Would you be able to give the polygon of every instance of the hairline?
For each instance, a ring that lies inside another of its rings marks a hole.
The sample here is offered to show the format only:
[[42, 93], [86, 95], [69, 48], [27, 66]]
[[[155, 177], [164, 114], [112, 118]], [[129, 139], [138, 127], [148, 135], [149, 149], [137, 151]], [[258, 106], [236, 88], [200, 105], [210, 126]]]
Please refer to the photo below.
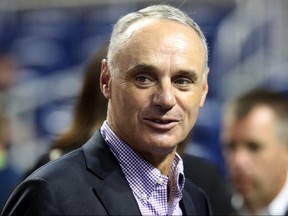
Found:
[[[236, 122], [250, 115], [256, 108], [260, 107], [264, 107], [268, 108], [272, 111], [275, 118], [275, 131], [279, 140], [284, 143], [288, 147], [288, 136], [287, 132], [288, 118], [288, 111], [285, 111], [285, 107], [288, 108], [288, 103], [284, 96], [279, 95], [275, 92], [267, 90], [259, 89], [254, 89], [254, 91], [243, 95], [235, 99], [229, 103], [226, 107], [226, 111], [231, 113]], [[257, 94], [256, 95], [253, 101], [252, 98], [253, 94]], [[264, 97], [265, 96], [268, 98], [264, 99]], [[275, 98], [270, 98], [273, 97]]]
[[197, 33], [201, 40], [204, 48], [205, 54], [205, 62], [203, 74], [207, 70], [208, 66], [208, 47], [206, 39], [204, 34], [201, 30], [198, 24], [193, 21], [187, 14], [178, 9], [168, 5], [153, 5], [155, 6], [150, 6], [135, 12], [130, 13], [119, 19], [116, 23], [113, 28], [112, 34], [111, 34], [107, 58], [108, 56], [108, 67], [113, 70], [114, 66], [115, 56], [117, 52], [119, 52], [121, 44], [125, 43], [127, 39], [125, 33], [130, 26], [134, 23], [142, 19], [147, 18], [151, 18], [167, 20], [173, 21], [184, 25], [189, 26]]

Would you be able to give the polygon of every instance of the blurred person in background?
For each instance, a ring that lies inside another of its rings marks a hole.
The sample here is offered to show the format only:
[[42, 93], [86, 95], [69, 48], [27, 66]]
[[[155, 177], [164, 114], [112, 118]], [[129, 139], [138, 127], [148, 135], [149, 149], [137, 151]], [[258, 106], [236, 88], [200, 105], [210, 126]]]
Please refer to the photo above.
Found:
[[7, 199], [10, 194], [19, 182], [21, 177], [20, 172], [11, 165], [9, 159], [9, 147], [10, 143], [9, 139], [10, 135], [9, 126], [9, 119], [6, 115], [4, 110], [0, 107], [0, 210], [2, 210]]
[[0, 48], [0, 90], [2, 94], [11, 88], [11, 86], [13, 86], [16, 81], [16, 77], [17, 65], [15, 57], [6, 50], [4, 48], [4, 50]]
[[82, 146], [86, 142], [90, 139], [97, 129], [99, 129], [106, 118], [108, 100], [104, 97], [99, 87], [100, 80], [101, 64], [102, 59], [106, 57], [107, 53], [108, 46], [109, 45], [105, 44], [92, 56], [87, 65], [85, 69], [83, 83], [82, 88], [76, 100], [75, 109], [72, 118], [71, 125], [66, 132], [62, 134], [52, 143], [51, 148], [48, 153], [44, 154], [36, 161], [35, 165], [28, 170], [24, 175], [24, 178], [28, 177], [29, 175], [41, 166], [52, 160], [54, 160], [58, 158], [64, 154]]
[[184, 140], [193, 127], [197, 118], [199, 109], [203, 106], [208, 90], [207, 78], [209, 69], [207, 65], [208, 57], [206, 40], [200, 28], [186, 14], [171, 6], [160, 5], [149, 7], [122, 17], [114, 26], [108, 50], [108, 57], [102, 61], [102, 65], [100, 81], [101, 89], [108, 102], [107, 120], [88, 142], [78, 149], [40, 168], [19, 185], [7, 202], [2, 215], [36, 214], [67, 215], [112, 215], [183, 215], [210, 215], [209, 203], [204, 193], [197, 187], [184, 177], [182, 158], [176, 153], [177, 145]]
[[1, 49], [0, 54], [0, 211], [1, 211], [9, 195], [20, 180], [20, 173], [10, 162], [10, 155], [9, 148], [11, 144], [10, 121], [9, 117], [7, 113], [8, 106], [7, 97], [6, 93], [14, 83], [15, 81], [16, 62], [12, 55], [11, 55], [5, 51], [3, 52]]
[[232, 199], [232, 203], [241, 215], [288, 215], [288, 179], [287, 175], [288, 165], [288, 102], [286, 97], [279, 93], [259, 88], [250, 91], [240, 96], [231, 102], [227, 107], [224, 114], [222, 135], [224, 154], [233, 188], [235, 192]]
[[200, 157], [185, 153], [185, 149], [189, 143], [189, 139], [194, 139], [189, 135], [185, 140], [178, 145], [177, 151], [181, 156], [183, 160], [185, 177], [204, 190], [208, 197], [211, 205], [212, 215], [234, 215], [235, 211], [232, 206], [230, 201], [231, 195], [228, 185], [228, 183], [224, 175], [216, 165], [210, 161], [206, 159]]

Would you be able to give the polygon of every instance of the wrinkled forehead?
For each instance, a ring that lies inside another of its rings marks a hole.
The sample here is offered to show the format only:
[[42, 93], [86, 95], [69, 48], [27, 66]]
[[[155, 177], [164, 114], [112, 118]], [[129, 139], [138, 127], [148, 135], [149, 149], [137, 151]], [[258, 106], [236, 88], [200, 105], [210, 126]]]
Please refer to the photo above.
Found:
[[205, 63], [205, 49], [202, 40], [196, 31], [188, 25], [185, 25], [174, 21], [156, 18], [143, 18], [132, 23], [122, 35], [118, 42], [119, 46], [115, 48], [116, 57], [120, 60], [122, 58], [126, 58], [120, 62], [127, 61], [138, 57], [134, 55], [154, 54], [165, 55], [179, 55], [179, 58], [187, 59], [187, 61], [197, 59], [204, 67]]
[[145, 43], [147, 40], [155, 38], [158, 36], [163, 37], [167, 35], [174, 37], [178, 35], [185, 35], [185, 37], [191, 37], [192, 42], [196, 40], [198, 43], [202, 45], [203, 49], [205, 49], [201, 38], [194, 28], [188, 25], [180, 23], [179, 22], [162, 18], [146, 17], [137, 20], [130, 24], [126, 30], [123, 33], [121, 37], [123, 43], [131, 42], [132, 39], [139, 38], [143, 40], [141, 42]]

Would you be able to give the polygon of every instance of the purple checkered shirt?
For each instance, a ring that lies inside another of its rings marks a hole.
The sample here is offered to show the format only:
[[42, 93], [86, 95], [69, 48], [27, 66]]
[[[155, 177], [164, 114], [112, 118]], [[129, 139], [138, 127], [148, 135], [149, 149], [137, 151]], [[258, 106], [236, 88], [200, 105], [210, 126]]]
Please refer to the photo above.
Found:
[[[174, 160], [168, 177], [161, 174], [160, 171], [149, 163], [141, 156], [137, 153], [127, 144], [116, 136], [105, 120], [101, 128], [101, 133], [113, 153], [117, 159], [127, 180], [137, 202], [142, 215], [182, 215], [182, 211], [179, 205], [179, 203], [182, 197], [182, 192], [185, 181], [183, 169], [183, 163], [181, 158], [177, 153]], [[168, 192], [169, 191], [169, 201], [168, 198]]]

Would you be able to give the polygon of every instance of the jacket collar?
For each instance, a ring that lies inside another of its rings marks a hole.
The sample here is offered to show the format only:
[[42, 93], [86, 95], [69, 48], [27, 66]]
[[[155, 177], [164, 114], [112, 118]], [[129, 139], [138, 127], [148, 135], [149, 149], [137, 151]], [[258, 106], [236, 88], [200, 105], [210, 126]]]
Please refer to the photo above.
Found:
[[98, 130], [95, 135], [83, 146], [83, 151], [86, 162], [86, 168], [100, 179], [100, 183], [95, 180], [93, 191], [98, 198], [106, 209], [109, 215], [141, 215], [139, 208], [131, 190], [118, 162], [110, 150], [100, 133]]
[[[95, 184], [93, 190], [95, 194], [101, 201], [104, 206], [109, 214], [110, 215], [141, 215], [137, 202], [135, 199], [131, 189], [125, 177], [117, 160], [112, 153], [109, 148], [102, 136], [98, 130], [91, 139], [82, 147], [86, 163], [87, 169], [100, 179], [101, 179], [100, 183]], [[191, 197], [184, 187], [183, 193], [183, 197], [180, 202], [180, 206], [184, 215], [191, 214], [195, 213], [195, 209], [194, 204]]]

